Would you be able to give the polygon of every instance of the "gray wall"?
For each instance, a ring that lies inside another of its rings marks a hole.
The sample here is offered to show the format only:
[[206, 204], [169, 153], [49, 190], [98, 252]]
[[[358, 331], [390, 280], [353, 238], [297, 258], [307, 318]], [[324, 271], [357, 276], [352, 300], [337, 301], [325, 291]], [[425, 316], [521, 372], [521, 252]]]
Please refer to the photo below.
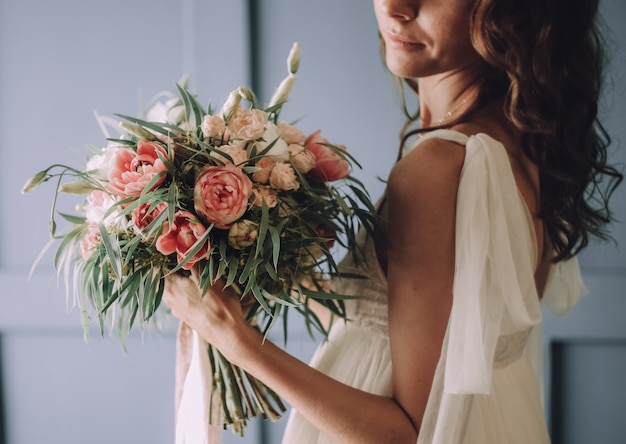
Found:
[[[172, 443], [173, 434], [173, 329], [130, 338], [128, 355], [122, 353], [115, 337], [100, 338], [94, 330], [89, 350], [84, 344], [77, 310], [66, 310], [64, 290], [52, 282], [52, 255], [47, 253], [30, 282], [26, 282], [30, 267], [48, 238], [46, 230], [52, 194], [51, 186], [22, 197], [18, 192], [29, 175], [54, 162], [78, 164], [86, 144], [104, 144], [92, 112], [136, 114], [140, 100], [172, 86], [185, 72], [191, 75], [193, 88], [203, 101], [221, 102], [230, 90], [240, 85], [254, 85], [265, 99], [285, 74], [285, 57], [294, 40], [302, 44], [302, 65], [290, 100], [282, 117], [301, 120], [300, 126], [308, 132], [320, 128], [329, 139], [343, 144], [362, 161], [364, 169], [356, 174], [369, 186], [374, 199], [384, 190], [378, 177], [386, 177], [395, 156], [402, 117], [391, 93], [392, 89], [378, 57], [376, 26], [370, 2], [325, 0], [229, 0], [110, 0], [104, 3], [93, 0], [0, 0], [0, 202], [5, 210], [0, 213], [0, 354], [4, 398], [5, 434], [7, 444], [58, 443]], [[546, 355], [549, 416], [559, 442], [622, 442], [624, 418], [617, 415], [626, 400], [621, 376], [626, 372], [625, 342], [626, 231], [620, 223], [613, 232], [622, 246], [596, 245], [581, 257], [589, 294], [568, 318], [558, 319], [546, 314]], [[626, 36], [622, 27], [626, 14], [623, 0], [601, 0], [615, 43], [613, 86], [605, 98], [605, 120], [615, 143], [614, 160], [626, 161], [623, 145], [626, 140], [625, 109]], [[244, 441], [225, 433], [227, 442], [277, 442], [283, 422], [274, 425], [254, 423]], [[315, 345], [296, 328], [290, 335], [289, 350], [306, 360]], [[623, 186], [616, 195], [617, 217], [626, 221], [626, 194]], [[586, 438], [603, 433], [603, 440]]]
[[11, 444], [134, 443], [173, 443], [174, 330], [129, 337], [127, 355], [123, 354], [116, 337], [100, 337], [94, 328], [89, 349], [83, 342], [78, 310], [66, 309], [65, 292], [53, 282], [52, 253], [45, 256], [30, 282], [26, 282], [31, 265], [48, 240], [47, 227], [53, 187], [45, 187], [22, 197], [20, 188], [31, 174], [55, 162], [82, 165], [86, 144], [105, 145], [93, 112], [137, 114], [140, 102], [164, 89], [171, 90], [184, 72], [193, 76], [193, 87], [206, 101], [213, 93], [216, 100], [246, 81], [249, 74], [247, 42], [247, 11], [245, 2], [194, 1], [58, 0], [0, 0], [0, 201], [4, 209], [0, 215], [0, 331], [6, 442]]

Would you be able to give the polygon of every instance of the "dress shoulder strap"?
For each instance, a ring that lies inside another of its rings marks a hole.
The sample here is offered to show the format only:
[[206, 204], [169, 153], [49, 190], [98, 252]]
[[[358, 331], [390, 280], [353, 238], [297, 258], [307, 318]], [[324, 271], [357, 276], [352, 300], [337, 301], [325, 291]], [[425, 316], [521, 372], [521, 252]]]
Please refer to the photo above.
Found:
[[407, 154], [420, 144], [426, 140], [436, 138], [456, 143], [465, 146], [469, 139], [469, 136], [458, 131], [447, 129], [439, 129], [423, 134], [413, 145], [409, 147], [404, 150], [403, 155]]
[[470, 137], [466, 144], [466, 158], [461, 174], [457, 201], [454, 294], [449, 329], [445, 391], [451, 393], [489, 393], [495, 348], [499, 337], [523, 331], [539, 323], [542, 317], [534, 280], [534, 272], [536, 265], [536, 238], [531, 216], [517, 187], [506, 150], [503, 145], [486, 134], [480, 133]]

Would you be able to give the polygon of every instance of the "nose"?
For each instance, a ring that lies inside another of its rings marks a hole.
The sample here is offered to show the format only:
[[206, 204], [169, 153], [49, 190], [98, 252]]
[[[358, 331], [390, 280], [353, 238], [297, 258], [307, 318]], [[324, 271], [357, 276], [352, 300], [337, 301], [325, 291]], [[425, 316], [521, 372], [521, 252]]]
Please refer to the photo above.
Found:
[[409, 21], [413, 19], [417, 16], [417, 0], [376, 0], [380, 11], [389, 17], [403, 21]]

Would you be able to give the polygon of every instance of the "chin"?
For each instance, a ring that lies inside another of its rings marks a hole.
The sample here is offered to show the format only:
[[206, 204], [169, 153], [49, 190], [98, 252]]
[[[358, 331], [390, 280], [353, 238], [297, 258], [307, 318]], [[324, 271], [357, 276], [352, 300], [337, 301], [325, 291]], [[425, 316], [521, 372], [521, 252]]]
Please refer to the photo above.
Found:
[[415, 78], [422, 77], [424, 70], [417, 67], [410, 63], [404, 62], [400, 62], [396, 61], [392, 62], [388, 60], [387, 63], [387, 67], [391, 73], [399, 77], [406, 78]]
[[386, 57], [386, 65], [390, 72], [399, 77], [406, 78], [417, 78], [431, 75], [436, 68], [433, 63], [429, 63], [422, 53], [422, 55], [407, 53], [387, 52]]

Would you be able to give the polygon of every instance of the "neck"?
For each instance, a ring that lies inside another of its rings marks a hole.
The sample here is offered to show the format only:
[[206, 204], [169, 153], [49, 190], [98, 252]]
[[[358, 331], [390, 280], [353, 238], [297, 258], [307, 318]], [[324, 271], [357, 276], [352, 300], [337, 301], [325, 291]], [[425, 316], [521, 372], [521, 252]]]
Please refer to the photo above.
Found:
[[442, 125], [462, 115], [475, 101], [478, 95], [481, 75], [477, 73], [462, 71], [463, 72], [447, 73], [418, 79], [418, 89], [420, 108], [420, 116], [423, 128]]

